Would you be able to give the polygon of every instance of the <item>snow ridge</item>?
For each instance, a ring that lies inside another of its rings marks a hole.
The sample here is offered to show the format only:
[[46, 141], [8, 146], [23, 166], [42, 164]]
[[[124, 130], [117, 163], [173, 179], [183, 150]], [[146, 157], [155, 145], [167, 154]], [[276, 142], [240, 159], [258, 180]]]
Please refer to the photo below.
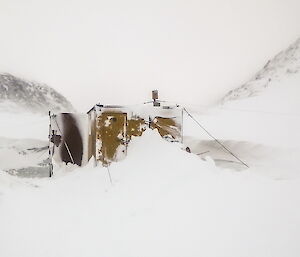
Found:
[[0, 110], [10, 111], [14, 111], [16, 109], [29, 112], [45, 114], [50, 110], [54, 112], [73, 112], [74, 110], [73, 106], [66, 98], [50, 87], [44, 84], [28, 81], [18, 78], [8, 73], [0, 74]]
[[221, 101], [223, 103], [234, 100], [242, 99], [258, 95], [271, 85], [273, 82], [277, 82], [288, 77], [294, 76], [298, 76], [300, 82], [300, 37], [292, 45], [285, 50], [276, 55], [273, 59], [269, 60], [265, 65], [251, 80], [239, 87], [228, 92], [225, 96]]

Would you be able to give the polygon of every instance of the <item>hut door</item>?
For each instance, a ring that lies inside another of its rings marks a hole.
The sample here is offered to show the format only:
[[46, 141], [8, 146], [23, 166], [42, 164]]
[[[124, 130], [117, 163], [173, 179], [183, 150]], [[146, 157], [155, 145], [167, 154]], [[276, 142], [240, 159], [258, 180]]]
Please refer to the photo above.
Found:
[[102, 162], [103, 165], [106, 166], [110, 164], [111, 162], [120, 160], [126, 157], [126, 132], [127, 114], [120, 112], [102, 112], [97, 118], [96, 144], [97, 160]]

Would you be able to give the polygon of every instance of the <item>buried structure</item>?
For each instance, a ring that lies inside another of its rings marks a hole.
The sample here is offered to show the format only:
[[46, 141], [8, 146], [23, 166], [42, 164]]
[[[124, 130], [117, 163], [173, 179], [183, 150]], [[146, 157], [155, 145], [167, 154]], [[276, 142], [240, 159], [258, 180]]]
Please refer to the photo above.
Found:
[[120, 161], [126, 157], [128, 146], [132, 137], [140, 137], [146, 129], [157, 129], [161, 137], [173, 142], [178, 142], [182, 141], [182, 128], [183, 108], [178, 105], [163, 103], [158, 100], [158, 93], [156, 90], [151, 92], [153, 100], [135, 107], [125, 106], [116, 106], [96, 104], [91, 110], [84, 114], [68, 113], [50, 114], [49, 139], [49, 153], [51, 161], [50, 170], [51, 175], [53, 171], [53, 163], [60, 165], [69, 163], [80, 166], [86, 165], [92, 157], [94, 158], [96, 167], [98, 165], [107, 167], [113, 162]]
[[[133, 106], [127, 106], [105, 105], [97, 104], [86, 113], [65, 113], [53, 114], [49, 113], [50, 118], [49, 135], [50, 177], [53, 173], [53, 163], [59, 166], [65, 165], [69, 163], [78, 166], [85, 166], [91, 159], [95, 160], [95, 166], [101, 165], [107, 167], [113, 162], [118, 162], [126, 157], [129, 145], [132, 137], [140, 137], [146, 129], [157, 130], [161, 137], [171, 142], [179, 142], [183, 143], [183, 114], [185, 113], [211, 138], [226, 152], [235, 158], [239, 163], [248, 168], [249, 166], [237, 156], [219, 140], [215, 137], [184, 108], [176, 104], [171, 104], [158, 100], [158, 93], [155, 89], [152, 93], [152, 101]], [[191, 149], [187, 146], [185, 150], [191, 153]], [[198, 155], [199, 153], [192, 152]]]

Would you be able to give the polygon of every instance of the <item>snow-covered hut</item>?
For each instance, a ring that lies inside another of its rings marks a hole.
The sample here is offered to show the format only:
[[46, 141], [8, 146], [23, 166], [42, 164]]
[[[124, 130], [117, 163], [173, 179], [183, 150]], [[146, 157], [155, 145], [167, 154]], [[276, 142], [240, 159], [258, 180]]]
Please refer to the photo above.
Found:
[[68, 113], [50, 114], [49, 150], [50, 156], [52, 161], [59, 165], [69, 163], [83, 166], [87, 164], [91, 158], [94, 158], [96, 165], [109, 166], [112, 162], [116, 162], [125, 159], [132, 137], [140, 137], [146, 129], [156, 129], [162, 138], [172, 141], [180, 142], [182, 139], [182, 121], [183, 109], [179, 105], [158, 101], [157, 91], [153, 91], [153, 101], [136, 106], [121, 106], [96, 104], [91, 110], [84, 114], [72, 113]]

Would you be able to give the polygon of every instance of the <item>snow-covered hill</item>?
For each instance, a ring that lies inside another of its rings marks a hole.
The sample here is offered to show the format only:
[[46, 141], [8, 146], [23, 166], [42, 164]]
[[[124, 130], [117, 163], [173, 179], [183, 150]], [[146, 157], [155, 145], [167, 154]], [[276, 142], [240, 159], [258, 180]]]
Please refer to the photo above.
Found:
[[281, 52], [272, 59], [267, 62], [263, 69], [258, 72], [251, 80], [239, 87], [230, 91], [222, 100], [223, 103], [233, 100], [238, 100], [262, 94], [268, 88], [281, 84], [288, 90], [289, 84], [283, 83], [291, 78], [298, 80], [298, 87], [300, 87], [300, 38], [285, 50]]
[[287, 49], [280, 53], [267, 63], [263, 69], [251, 80], [240, 87], [231, 91], [222, 99], [221, 103], [200, 117], [204, 124], [216, 135], [220, 138], [228, 140], [236, 140], [287, 148], [300, 147], [300, 43], [300, 38]]
[[70, 102], [63, 96], [47, 85], [34, 82], [27, 81], [16, 77], [10, 74], [4, 73], [6, 74], [0, 74], [0, 111], [19, 112], [31, 112], [36, 113], [47, 114], [49, 110], [56, 112], [67, 112], [74, 111], [74, 109]]

